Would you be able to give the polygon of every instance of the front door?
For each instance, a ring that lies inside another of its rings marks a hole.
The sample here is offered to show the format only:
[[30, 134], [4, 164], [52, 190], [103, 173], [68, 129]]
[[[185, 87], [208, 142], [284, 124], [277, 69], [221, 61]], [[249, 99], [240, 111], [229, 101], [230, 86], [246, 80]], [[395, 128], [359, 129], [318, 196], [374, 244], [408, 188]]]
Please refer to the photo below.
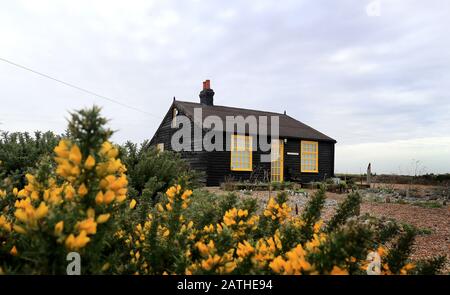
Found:
[[284, 173], [284, 143], [282, 139], [276, 139], [278, 140], [273, 139], [271, 143], [271, 181], [274, 182], [281, 182], [283, 181]]

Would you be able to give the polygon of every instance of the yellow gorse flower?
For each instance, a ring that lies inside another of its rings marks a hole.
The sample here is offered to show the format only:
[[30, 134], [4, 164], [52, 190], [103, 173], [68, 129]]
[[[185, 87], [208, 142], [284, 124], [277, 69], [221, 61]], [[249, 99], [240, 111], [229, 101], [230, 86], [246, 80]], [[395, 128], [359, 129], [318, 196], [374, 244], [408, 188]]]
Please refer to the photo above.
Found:
[[96, 197], [96, 203], [99, 204], [103, 204], [103, 203], [107, 205], [115, 201], [119, 203], [123, 202], [126, 198], [128, 181], [125, 174], [121, 174], [118, 178], [114, 175], [108, 175], [100, 181], [100, 186], [104, 191], [99, 192]]
[[209, 256], [205, 261], [204, 259], [201, 263], [202, 268], [208, 271], [214, 268], [220, 261], [220, 256], [216, 255], [212, 256]]
[[58, 164], [56, 171], [58, 175], [66, 179], [70, 182], [74, 182], [81, 172], [80, 167], [82, 156], [80, 149], [77, 145], [68, 140], [61, 140], [58, 145], [54, 150], [56, 155], [55, 160]]
[[253, 246], [248, 242], [247, 241], [243, 241], [243, 243], [238, 243], [237, 254], [239, 257], [244, 258], [248, 256], [254, 252], [255, 250]]
[[248, 215], [248, 210], [245, 210], [233, 208], [226, 212], [223, 218], [224, 224], [228, 226], [231, 226], [237, 223], [236, 220], [237, 217], [241, 218], [243, 217], [247, 217]]
[[109, 158], [116, 158], [118, 155], [118, 149], [113, 146], [110, 142], [107, 141], [102, 144], [99, 154], [103, 156], [105, 156]]
[[95, 218], [95, 210], [92, 208], [88, 208], [86, 211], [86, 216], [89, 218]]
[[59, 222], [55, 225], [54, 232], [56, 236], [60, 236], [64, 228], [64, 221], [61, 221]]
[[314, 224], [313, 229], [314, 233], [318, 233], [320, 230], [322, 226], [323, 222], [324, 221], [320, 220]]
[[11, 250], [10, 249], [10, 254], [13, 256], [17, 256], [18, 255], [18, 251], [16, 247], [17, 246], [13, 246]]
[[280, 274], [291, 275], [297, 275], [302, 274], [309, 273], [313, 271], [313, 267], [305, 258], [306, 252], [300, 244], [296, 246], [296, 247], [285, 254], [285, 259], [281, 256], [276, 257], [269, 265], [273, 272]]
[[84, 197], [88, 192], [88, 190], [84, 183], [83, 184], [82, 183], [78, 189], [77, 193], [82, 197]]
[[408, 272], [412, 270], [416, 267], [415, 264], [411, 263], [408, 263], [404, 265], [400, 271], [400, 274], [404, 275], [408, 274]]
[[192, 190], [187, 190], [183, 192], [182, 197], [181, 195], [182, 200], [185, 200], [189, 198], [192, 194]]
[[233, 229], [233, 237], [238, 238], [242, 238], [252, 230], [256, 229], [259, 217], [255, 215], [249, 217], [248, 210], [233, 208], [227, 211], [223, 217], [223, 221], [220, 226], [216, 227], [218, 232], [222, 230], [222, 227], [227, 227]]
[[222, 255], [215, 253], [215, 251], [208, 255], [203, 256], [204, 258], [198, 263], [196, 263], [188, 267], [185, 272], [187, 274], [191, 274], [198, 269], [202, 269], [207, 271], [216, 273], [221, 274], [226, 274], [230, 273], [237, 267], [237, 263], [233, 256], [234, 256], [234, 249], [231, 249]]
[[281, 223], [285, 222], [289, 217], [290, 211], [291, 213], [291, 209], [286, 203], [280, 204], [278, 204], [275, 199], [271, 197], [268, 202], [266, 209], [264, 211], [263, 215], [270, 218], [273, 220], [277, 220]]
[[169, 198], [169, 200], [173, 199], [175, 195], [180, 193], [181, 189], [181, 186], [179, 185], [175, 185], [177, 186], [173, 186], [169, 188], [166, 192], [166, 194]]
[[206, 233], [211, 233], [215, 231], [213, 230], [215, 230], [213, 225], [211, 224], [208, 226], [204, 226], [203, 231]]
[[195, 244], [197, 248], [202, 256], [207, 256], [211, 254], [214, 254], [216, 250], [215, 247], [214, 241], [212, 240], [210, 240], [208, 244], [206, 244], [200, 241]]
[[168, 203], [163, 206], [158, 204], [157, 207], [158, 211], [163, 212], [165, 207], [167, 211], [172, 211], [174, 208], [174, 204], [178, 201], [182, 209], [186, 209], [187, 208], [190, 201], [189, 198], [192, 194], [192, 190], [185, 190], [181, 195], [182, 189], [180, 185], [174, 185], [166, 190], [166, 194], [168, 201]]
[[106, 263], [102, 266], [101, 270], [103, 271], [107, 271], [110, 267], [111, 266], [110, 263]]
[[172, 211], [172, 207], [171, 203], [167, 203], [166, 206], [166, 208], [168, 211]]
[[78, 165], [81, 163], [82, 156], [81, 152], [79, 148], [76, 144], [73, 144], [70, 150], [69, 155], [69, 159], [73, 164]]
[[87, 235], [86, 231], [82, 230], [77, 236], [75, 236], [72, 234], [69, 235], [66, 239], [65, 243], [66, 247], [70, 250], [78, 250], [86, 246], [90, 239]]
[[306, 249], [311, 252], [315, 252], [318, 251], [318, 248], [321, 244], [322, 243], [326, 241], [326, 235], [323, 233], [319, 234], [313, 234], [313, 239], [309, 241], [305, 244]]
[[100, 224], [104, 223], [108, 221], [111, 215], [109, 213], [107, 214], [102, 214], [97, 217], [96, 221], [99, 225]]
[[97, 205], [100, 205], [104, 203], [104, 195], [102, 191], [100, 191], [96, 194], [95, 201]]
[[21, 226], [17, 225], [13, 225], [13, 228], [15, 232], [22, 234], [26, 234], [28, 232]]
[[134, 209], [136, 205], [136, 203], [137, 203], [135, 199], [132, 199], [129, 206], [130, 209]]
[[95, 158], [91, 155], [89, 155], [86, 159], [84, 165], [84, 166], [87, 170], [91, 170], [95, 165], [96, 161], [95, 163]]
[[2, 229], [8, 232], [11, 232], [12, 228], [10, 221], [9, 223], [5, 216], [1, 215], [0, 216], [0, 229]]
[[382, 246], [379, 246], [377, 250], [378, 255], [381, 257], [383, 257], [387, 255], [387, 251], [386, 247]]
[[344, 269], [337, 266], [334, 266], [331, 272], [329, 273], [332, 275], [348, 275], [348, 271]]
[[75, 227], [76, 227], [77, 230], [81, 232], [85, 230], [86, 234], [96, 234], [97, 230], [97, 223], [95, 222], [93, 216], [82, 221], [77, 223]]
[[17, 208], [14, 214], [18, 221], [22, 222], [32, 229], [37, 228], [37, 222], [46, 216], [48, 212], [48, 206], [42, 201], [36, 209], [31, 203], [31, 198], [27, 198], [23, 200], [18, 200], [15, 205], [16, 209]]
[[112, 175], [116, 173], [123, 174], [126, 170], [125, 166], [121, 163], [120, 159], [116, 159], [119, 153], [118, 149], [113, 146], [110, 142], [107, 141], [103, 143], [101, 148], [98, 154], [103, 160], [97, 164], [96, 169], [97, 175], [102, 178], [108, 175]]
[[70, 201], [71, 200], [72, 200], [76, 192], [72, 185], [70, 184], [69, 184], [65, 187], [64, 191], [65, 197], [65, 199]]
[[69, 150], [69, 142], [66, 140], [61, 140], [58, 145], [54, 149], [55, 154], [59, 157], [62, 158], [68, 158], [70, 153]]

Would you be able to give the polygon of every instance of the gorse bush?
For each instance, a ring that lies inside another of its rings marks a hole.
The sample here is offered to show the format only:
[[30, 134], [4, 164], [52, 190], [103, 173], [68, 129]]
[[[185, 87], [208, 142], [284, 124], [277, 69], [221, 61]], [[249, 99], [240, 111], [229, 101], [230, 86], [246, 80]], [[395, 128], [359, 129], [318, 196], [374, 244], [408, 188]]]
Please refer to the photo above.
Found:
[[[383, 274], [436, 273], [443, 264], [443, 257], [413, 265], [408, 259], [414, 236], [414, 229], [397, 225], [389, 226], [377, 219], [358, 215], [361, 198], [355, 193], [349, 196], [329, 223], [323, 223], [320, 213], [325, 202], [325, 187], [320, 188], [306, 206], [301, 215], [293, 216], [287, 202], [287, 195], [282, 193], [270, 198], [264, 208], [259, 208], [254, 200], [240, 200], [233, 194], [219, 196], [194, 188], [195, 182], [181, 170], [172, 166], [177, 160], [165, 153], [158, 154], [152, 148], [144, 151], [141, 160], [138, 152], [130, 146], [123, 163], [120, 158], [120, 149], [108, 141], [112, 132], [105, 127], [106, 120], [100, 116], [99, 109], [95, 107], [71, 114], [68, 137], [61, 139], [55, 148], [53, 158], [43, 158], [36, 168], [25, 175], [26, 183], [23, 187], [1, 189], [0, 194], [0, 272], [11, 274], [64, 274], [67, 266], [66, 254], [75, 251], [81, 254], [81, 270], [83, 274], [365, 274], [368, 268]], [[133, 172], [128, 171], [124, 162], [131, 163]], [[168, 168], [162, 177], [156, 169]]]
[[42, 157], [51, 155], [60, 138], [60, 137], [50, 132], [35, 132], [33, 136], [26, 132], [23, 133], [19, 132], [10, 133], [6, 132], [2, 132], [0, 136], [0, 177], [4, 183], [0, 183], [0, 187], [15, 186], [23, 186], [25, 183], [25, 178], [24, 176], [28, 170], [34, 167], [35, 165]]
[[[64, 273], [66, 268], [63, 262], [68, 252], [77, 250], [82, 254], [86, 273], [99, 273], [104, 264], [102, 255], [107, 254], [109, 241], [117, 229], [119, 213], [127, 196], [127, 179], [125, 174], [126, 168], [117, 157], [119, 150], [107, 141], [112, 132], [104, 127], [106, 120], [99, 116], [99, 108], [74, 113], [69, 124], [70, 138], [62, 139], [54, 149], [56, 166], [41, 164], [34, 173], [26, 174], [27, 184], [21, 189], [14, 188], [11, 193], [1, 192], [4, 199], [3, 212], [9, 212], [1, 217], [2, 260], [7, 264], [3, 267], [7, 272], [18, 273]], [[8, 247], [10, 256], [4, 255]]]

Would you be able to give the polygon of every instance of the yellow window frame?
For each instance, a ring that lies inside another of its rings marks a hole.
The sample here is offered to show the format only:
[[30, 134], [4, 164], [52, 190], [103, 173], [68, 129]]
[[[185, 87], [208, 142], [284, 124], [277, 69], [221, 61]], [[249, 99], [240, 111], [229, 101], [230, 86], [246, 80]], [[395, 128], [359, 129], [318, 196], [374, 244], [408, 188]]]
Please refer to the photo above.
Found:
[[[253, 140], [252, 136], [240, 135], [231, 135], [230, 170], [233, 171], [253, 171], [252, 160], [252, 140]], [[244, 142], [244, 147], [239, 147], [237, 143]], [[243, 164], [247, 164], [246, 167], [242, 167]], [[244, 162], [244, 158], [249, 160]], [[246, 152], [248, 156], [244, 156]]]
[[[318, 173], [318, 142], [314, 141], [301, 141], [300, 143], [301, 147], [301, 151], [300, 168], [301, 172], [312, 173]], [[310, 164], [303, 164], [306, 160], [310, 161], [314, 161], [315, 167], [315, 169], [307, 169], [304, 167], [309, 166], [313, 166]], [[308, 146], [312, 146], [314, 147], [312, 150], [305, 148]]]
[[274, 182], [283, 182], [284, 180], [284, 141], [281, 139], [276, 140], [274, 139], [271, 143], [271, 181]]
[[164, 143], [158, 143], [156, 147], [158, 152], [163, 152], [164, 150]]

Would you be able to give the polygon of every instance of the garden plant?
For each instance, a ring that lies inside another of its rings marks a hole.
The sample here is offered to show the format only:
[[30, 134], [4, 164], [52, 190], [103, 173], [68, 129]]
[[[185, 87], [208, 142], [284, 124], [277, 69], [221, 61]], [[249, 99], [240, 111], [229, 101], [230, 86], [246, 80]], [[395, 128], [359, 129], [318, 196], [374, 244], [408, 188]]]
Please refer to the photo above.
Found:
[[329, 222], [322, 221], [321, 212], [325, 202], [325, 186], [320, 187], [297, 216], [287, 204], [287, 194], [281, 193], [272, 196], [262, 209], [254, 200], [240, 200], [234, 194], [216, 195], [201, 189], [198, 175], [170, 152], [159, 152], [145, 144], [139, 149], [129, 142], [122, 148], [109, 141], [113, 132], [107, 128], [107, 120], [100, 115], [100, 108], [95, 107], [72, 113], [68, 125], [68, 132], [54, 143], [50, 139], [51, 153], [42, 153], [35, 165], [23, 171], [23, 182], [12, 182], [6, 174], [0, 185], [0, 274], [66, 274], [67, 253], [76, 252], [81, 255], [81, 274], [155, 274], [159, 275], [186, 274], [367, 274], [367, 270], [382, 274], [436, 274], [444, 262], [445, 257], [413, 262], [409, 259], [416, 229], [358, 214], [361, 198], [357, 191], [349, 193]]

